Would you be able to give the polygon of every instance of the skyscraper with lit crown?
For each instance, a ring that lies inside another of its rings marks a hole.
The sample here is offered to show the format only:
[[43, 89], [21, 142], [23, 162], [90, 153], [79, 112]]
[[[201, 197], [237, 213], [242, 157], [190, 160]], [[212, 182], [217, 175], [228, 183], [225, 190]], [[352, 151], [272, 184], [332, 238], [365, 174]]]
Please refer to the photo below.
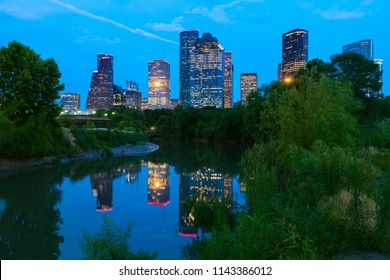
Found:
[[189, 105], [198, 108], [210, 106], [218, 108], [223, 108], [224, 76], [224, 49], [217, 39], [209, 33], [204, 33], [202, 37], [197, 40], [190, 52], [190, 80], [189, 84], [190, 88], [190, 99]]
[[148, 63], [148, 109], [168, 108], [170, 104], [170, 64], [165, 60], [155, 60]]
[[112, 108], [113, 104], [113, 56], [109, 54], [97, 54], [97, 71], [93, 72], [87, 99], [87, 103], [86, 105], [87, 109], [108, 109]]
[[308, 31], [301, 29], [294, 29], [282, 35], [282, 60], [281, 73], [280, 78], [287, 81], [291, 80], [295, 74], [301, 67], [305, 66], [308, 60]]

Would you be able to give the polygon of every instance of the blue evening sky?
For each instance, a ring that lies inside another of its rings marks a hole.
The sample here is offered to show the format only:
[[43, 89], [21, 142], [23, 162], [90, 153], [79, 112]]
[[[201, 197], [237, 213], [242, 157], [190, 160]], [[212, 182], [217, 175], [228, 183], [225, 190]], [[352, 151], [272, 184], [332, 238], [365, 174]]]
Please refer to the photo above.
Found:
[[390, 37], [388, 33], [390, 20], [390, 0], [340, 0], [336, 1], [294, 0], [287, 1], [277, 0], [216, 0], [212, 1], [196, 0], [160, 0], [81, 0], [0, 0], [0, 46], [5, 46], [13, 39], [31, 47], [44, 58], [53, 57], [59, 65], [66, 92], [75, 92], [81, 94], [81, 107], [85, 108], [87, 95], [93, 70], [97, 70], [97, 53], [106, 53], [114, 55], [114, 83], [125, 87], [126, 80], [138, 81], [143, 97], [147, 97], [147, 63], [152, 60], [165, 58], [171, 65], [171, 98], [179, 98], [179, 31], [187, 29], [197, 29], [200, 33], [209, 32], [213, 34], [227, 51], [233, 51], [233, 63], [235, 67], [233, 101], [239, 100], [239, 81], [240, 73], [257, 72], [260, 84], [269, 82], [277, 78], [277, 64], [281, 62], [281, 42], [282, 34], [296, 28], [308, 29], [309, 33], [309, 59], [318, 58], [328, 61], [331, 55], [341, 52], [342, 46], [363, 39], [374, 39], [374, 57], [384, 59], [384, 93], [389, 94], [390, 73], [386, 71], [390, 58], [386, 47], [390, 46]]

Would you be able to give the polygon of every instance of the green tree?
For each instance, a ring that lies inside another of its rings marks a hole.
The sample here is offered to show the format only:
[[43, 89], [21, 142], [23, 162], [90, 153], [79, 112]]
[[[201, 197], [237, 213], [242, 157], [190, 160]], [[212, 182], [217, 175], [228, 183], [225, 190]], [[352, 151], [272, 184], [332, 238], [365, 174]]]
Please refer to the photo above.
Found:
[[59, 91], [64, 90], [64, 85], [59, 82], [61, 74], [57, 65], [53, 58], [44, 60], [35, 52], [30, 48], [18, 42], [14, 41], [9, 43], [7, 47], [0, 47], [0, 110], [5, 112], [6, 116], [13, 121], [16, 121], [18, 125], [22, 124], [31, 116], [44, 116], [47, 124], [51, 124], [60, 111], [60, 106], [55, 102], [59, 97]]
[[328, 68], [328, 75], [337, 80], [342, 80], [350, 82], [352, 86], [354, 97], [361, 101], [363, 105], [360, 112], [361, 119], [365, 119], [372, 120], [376, 118], [379, 113], [378, 109], [379, 107], [379, 100], [383, 97], [378, 93], [382, 86], [381, 78], [383, 73], [378, 69], [378, 65], [372, 61], [359, 54], [353, 53], [344, 53], [331, 56], [331, 64], [332, 68]]

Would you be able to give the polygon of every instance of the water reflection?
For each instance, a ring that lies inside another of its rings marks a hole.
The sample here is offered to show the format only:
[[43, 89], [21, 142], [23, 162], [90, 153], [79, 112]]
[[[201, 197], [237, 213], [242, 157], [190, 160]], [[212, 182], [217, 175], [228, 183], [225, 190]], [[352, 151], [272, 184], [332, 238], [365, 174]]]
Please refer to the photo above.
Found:
[[113, 177], [109, 172], [100, 173], [96, 174], [90, 176], [90, 180], [92, 188], [93, 194], [97, 199], [97, 203], [96, 210], [100, 212], [111, 211], [113, 208]]
[[[104, 215], [99, 212], [106, 212], [122, 224], [134, 222], [132, 237], [137, 238], [135, 249], [159, 250], [161, 258], [170, 259], [180, 258], [180, 245], [183, 239], [189, 242], [202, 231], [197, 225], [193, 208], [184, 207], [186, 201], [193, 199], [204, 201], [211, 199], [229, 206], [235, 193], [241, 189], [237, 179], [239, 173], [237, 163], [241, 155], [237, 148], [231, 149], [217, 148], [201, 145], [167, 145], [162, 144], [159, 151], [143, 158], [108, 158], [101, 160], [79, 161], [50, 168], [0, 175], [0, 259], [56, 259], [61, 258], [82, 259], [79, 243], [83, 231], [97, 231]], [[163, 217], [161, 221], [159, 206]], [[138, 188], [128, 187], [135, 184]]]
[[8, 177], [4, 178], [0, 177], [0, 200], [3, 201], [3, 208], [0, 218], [0, 259], [57, 259], [60, 255], [59, 245], [65, 240], [59, 233], [60, 225], [62, 222], [60, 210], [55, 206], [61, 202], [61, 191], [59, 187], [62, 177], [53, 176], [48, 170], [42, 170], [38, 173], [34, 173], [32, 177], [27, 178], [23, 176]]
[[154, 205], [165, 206], [170, 203], [170, 172], [168, 163], [156, 163], [148, 162], [147, 167], [148, 165], [148, 204]]

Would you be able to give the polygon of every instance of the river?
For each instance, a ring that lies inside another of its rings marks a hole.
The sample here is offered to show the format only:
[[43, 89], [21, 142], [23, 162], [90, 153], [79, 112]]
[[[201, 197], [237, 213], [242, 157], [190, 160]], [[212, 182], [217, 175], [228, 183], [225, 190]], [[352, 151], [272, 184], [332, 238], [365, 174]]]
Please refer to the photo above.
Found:
[[217, 198], [221, 203], [232, 200], [242, 204], [245, 200], [245, 191], [239, 182], [240, 174], [238, 165], [243, 149], [236, 146], [215, 146], [203, 144], [168, 144], [161, 143], [158, 151], [143, 157], [115, 157], [92, 160], [82, 160], [55, 166], [49, 166], [20, 171], [0, 173], [0, 259], [63, 259], [76, 260], [85, 258], [80, 246], [84, 233], [93, 234], [100, 231], [104, 216], [108, 215], [115, 224], [124, 228], [129, 223], [133, 223], [129, 244], [133, 251], [141, 249], [149, 252], [158, 251], [158, 259], [182, 259], [182, 249], [197, 238], [202, 231], [194, 226], [193, 213], [183, 208], [183, 202], [195, 196]]

